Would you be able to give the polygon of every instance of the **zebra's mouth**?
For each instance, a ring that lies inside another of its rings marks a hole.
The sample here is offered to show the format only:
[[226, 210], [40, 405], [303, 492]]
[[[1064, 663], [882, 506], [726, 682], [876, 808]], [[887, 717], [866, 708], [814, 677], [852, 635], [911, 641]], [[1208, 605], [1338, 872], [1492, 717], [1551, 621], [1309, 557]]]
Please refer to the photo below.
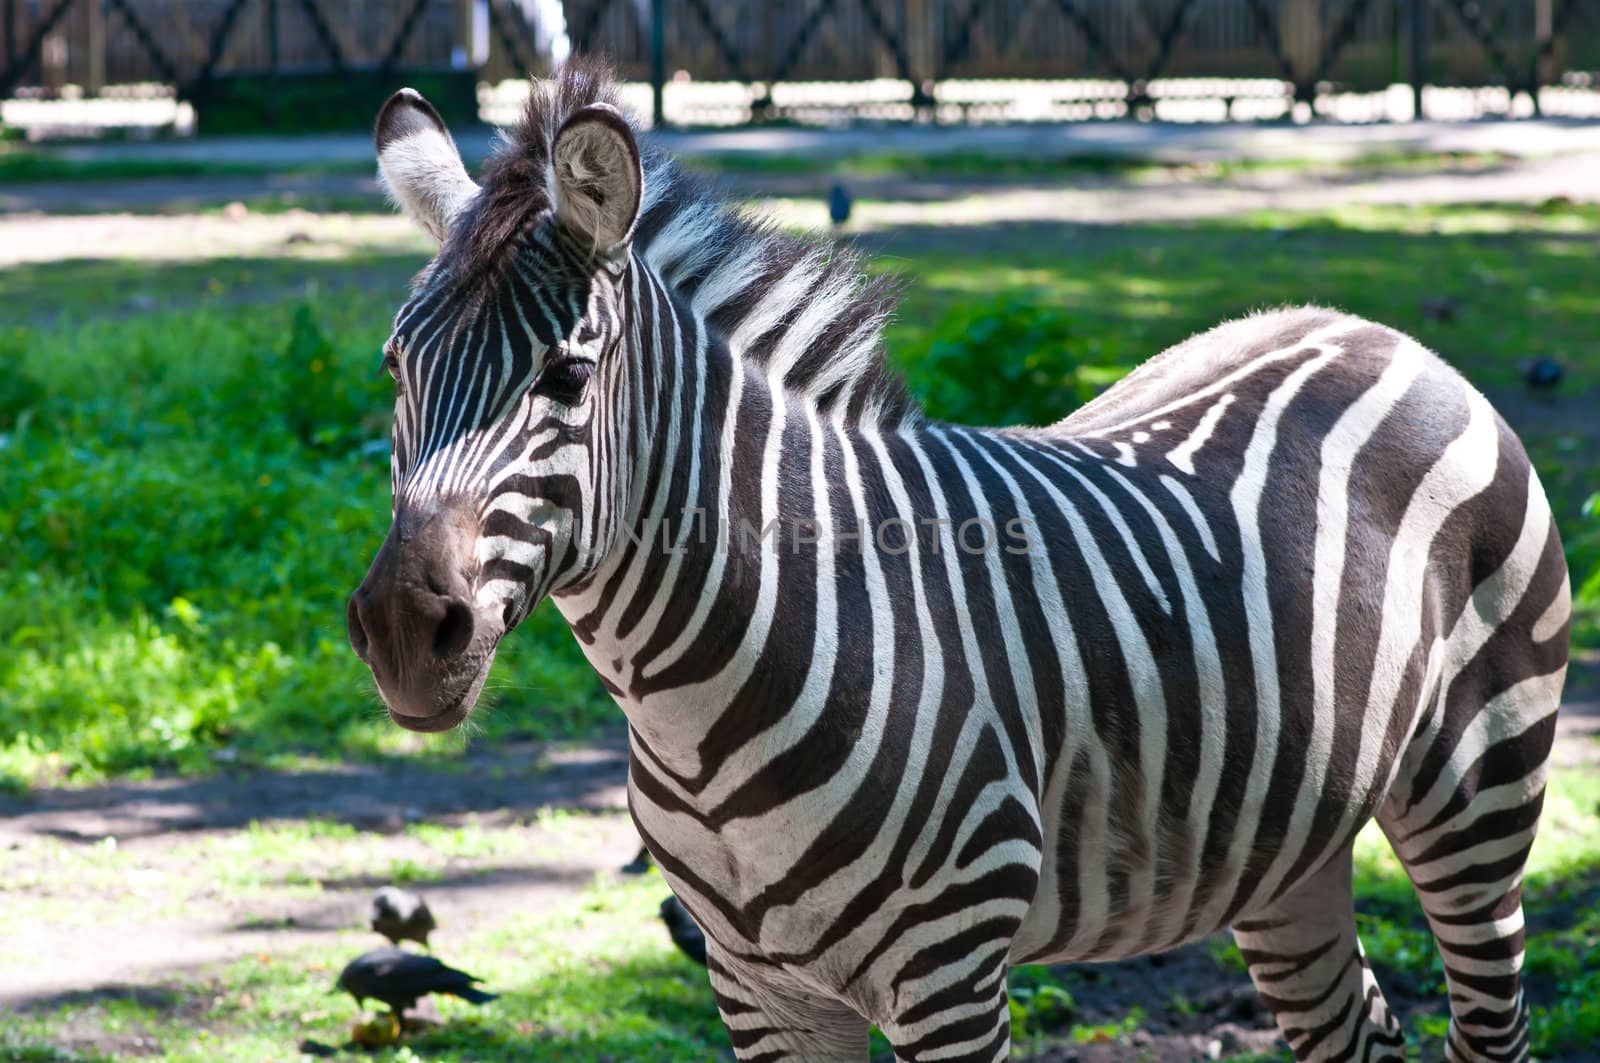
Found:
[[391, 720], [402, 728], [419, 733], [436, 733], [450, 730], [464, 721], [474, 705], [463, 697], [462, 701], [442, 712], [429, 716], [412, 716], [395, 709], [391, 705], [388, 710]]
[[379, 687], [392, 721], [400, 727], [419, 733], [437, 733], [449, 730], [461, 724], [475, 707], [490, 669], [494, 655], [492, 642], [486, 653], [472, 655], [473, 663], [453, 668], [445, 674], [412, 675], [412, 689], [397, 697], [380, 682]]
[[453, 500], [420, 512], [401, 510], [367, 574], [348, 602], [347, 619], [351, 647], [370, 668], [394, 724], [424, 734], [445, 731], [462, 723], [479, 697], [505, 626], [498, 610], [480, 608], [474, 597], [472, 548], [478, 534], [476, 511], [469, 502]]

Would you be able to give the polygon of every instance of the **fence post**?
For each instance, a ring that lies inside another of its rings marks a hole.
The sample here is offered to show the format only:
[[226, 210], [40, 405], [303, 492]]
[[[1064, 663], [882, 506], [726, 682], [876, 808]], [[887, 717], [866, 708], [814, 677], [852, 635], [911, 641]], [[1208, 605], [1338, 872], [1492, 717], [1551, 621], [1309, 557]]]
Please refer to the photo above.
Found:
[[84, 92], [90, 96], [98, 96], [105, 85], [105, 59], [106, 45], [104, 21], [104, 9], [101, 0], [92, 0], [81, 8], [80, 17], [85, 61], [82, 70]]
[[1413, 121], [1423, 121], [1423, 89], [1426, 78], [1427, 28], [1427, 0], [1409, 0], [1409, 54], [1408, 73], [1413, 99]]
[[265, 0], [263, 11], [267, 41], [268, 55], [268, 71], [267, 76], [269, 89], [266, 104], [266, 124], [274, 129], [278, 123], [280, 48], [279, 42], [277, 0]]
[[1541, 113], [1539, 94], [1543, 86], [1554, 82], [1554, 62], [1553, 45], [1554, 29], [1553, 0], [1535, 0], [1535, 27], [1536, 57], [1533, 72], [1533, 83], [1530, 89], [1536, 116]]
[[658, 130], [667, 127], [664, 111], [665, 51], [666, 0], [651, 0], [651, 50], [650, 54], [652, 93], [652, 128]]

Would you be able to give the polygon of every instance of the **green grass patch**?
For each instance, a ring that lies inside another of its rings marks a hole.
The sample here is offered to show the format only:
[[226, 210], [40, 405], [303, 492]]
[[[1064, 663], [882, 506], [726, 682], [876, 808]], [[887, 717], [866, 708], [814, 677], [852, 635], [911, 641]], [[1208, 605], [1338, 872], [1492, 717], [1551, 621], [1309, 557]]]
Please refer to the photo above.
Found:
[[[398, 290], [364, 298], [187, 310], [0, 334], [0, 360], [10, 369], [0, 396], [0, 443], [9, 471], [0, 481], [0, 540], [13, 544], [0, 571], [0, 695], [9, 710], [0, 729], [0, 772], [21, 780], [45, 771], [86, 779], [158, 766], [201, 771], [224, 745], [249, 763], [290, 751], [378, 752], [399, 738], [382, 720], [364, 668], [345, 645], [343, 603], [387, 529], [387, 426], [392, 394], [377, 372], [378, 352]], [[600, 689], [555, 614], [547, 609], [529, 622], [524, 651], [507, 652], [490, 681], [491, 700], [515, 701], [537, 712], [483, 715], [484, 730], [560, 738], [585, 734], [611, 718]], [[424, 748], [459, 748], [460, 739], [444, 738]]]
[[971, 150], [922, 152], [864, 151], [837, 156], [784, 154], [765, 152], [716, 152], [684, 158], [688, 165], [708, 173], [751, 176], [826, 175], [849, 179], [952, 180], [982, 182], [1007, 181], [1055, 182], [1086, 178], [1141, 179], [1175, 173], [1211, 180], [1227, 180], [1258, 173], [1314, 171], [1331, 175], [1481, 169], [1504, 164], [1509, 158], [1496, 153], [1379, 151], [1340, 160], [1296, 159], [1244, 159], [1195, 162], [1166, 160], [1129, 153], [1026, 154]]
[[[447, 997], [439, 1003], [445, 1025], [367, 1057], [394, 1060], [520, 1060], [533, 1052], [578, 1063], [645, 1058], [672, 1063], [731, 1057], [704, 971], [677, 953], [655, 916], [666, 887], [657, 876], [642, 881], [618, 883], [605, 879], [556, 911], [508, 921], [453, 941], [448, 962], [481, 977], [501, 998], [479, 1009]], [[348, 996], [328, 992], [345, 962], [374, 943], [372, 934], [353, 930], [341, 944], [289, 953], [254, 955], [140, 992], [48, 1005], [8, 1020], [8, 1039], [35, 1055], [5, 1056], [7, 1041], [0, 1041], [0, 1059], [73, 1059], [52, 1046], [71, 1042], [67, 1030], [95, 1029], [99, 1044], [120, 1046], [134, 1040], [172, 1063], [281, 1060], [309, 1042], [319, 1053], [344, 1050], [362, 1012]], [[347, 1058], [367, 1055], [353, 1048]]]

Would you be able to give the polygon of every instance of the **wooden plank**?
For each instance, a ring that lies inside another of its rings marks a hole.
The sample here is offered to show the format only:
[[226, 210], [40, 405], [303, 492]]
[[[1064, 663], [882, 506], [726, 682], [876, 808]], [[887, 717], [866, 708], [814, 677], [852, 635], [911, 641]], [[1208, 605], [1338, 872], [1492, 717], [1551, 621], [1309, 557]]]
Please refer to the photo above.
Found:
[[714, 46], [734, 75], [735, 80], [748, 83], [754, 80], [746, 71], [742, 58], [717, 22], [705, 0], [686, 0], [691, 11], [705, 28]]
[[85, 64], [82, 87], [86, 93], [92, 96], [98, 95], [105, 86], [106, 41], [104, 20], [105, 10], [101, 0], [86, 0], [79, 8], [83, 45], [85, 53]]
[[165, 80], [176, 83], [180, 79], [177, 69], [172, 61], [158, 44], [149, 29], [131, 7], [127, 0], [107, 0], [109, 6], [118, 12], [140, 46], [144, 50]]
[[782, 50], [777, 63], [769, 76], [769, 82], [779, 82], [785, 80], [819, 26], [822, 20], [835, 6], [836, 0], [815, 0], [806, 18], [789, 42]]
[[380, 71], [387, 72], [395, 66], [419, 23], [428, 0], [413, 0], [389, 44], [385, 49], [380, 60], [379, 67]]
[[1058, 7], [1083, 37], [1091, 56], [1098, 57], [1117, 78], [1131, 83], [1137, 80], [1137, 76], [1114, 52], [1097, 26], [1079, 9], [1075, 0], [1057, 0]]
[[57, 0], [55, 5], [36, 26], [19, 54], [11, 58], [0, 74], [0, 97], [9, 96], [19, 82], [25, 69], [37, 59], [45, 37], [52, 31], [57, 23], [76, 0]]
[[317, 0], [296, 0], [310, 21], [317, 39], [327, 55], [335, 72], [342, 72], [346, 66], [344, 51], [333, 30], [318, 5]]
[[239, 14], [247, 0], [232, 0], [214, 31], [207, 49], [206, 58], [202, 67], [185, 91], [185, 95], [202, 93], [206, 83], [210, 81], [234, 29]]

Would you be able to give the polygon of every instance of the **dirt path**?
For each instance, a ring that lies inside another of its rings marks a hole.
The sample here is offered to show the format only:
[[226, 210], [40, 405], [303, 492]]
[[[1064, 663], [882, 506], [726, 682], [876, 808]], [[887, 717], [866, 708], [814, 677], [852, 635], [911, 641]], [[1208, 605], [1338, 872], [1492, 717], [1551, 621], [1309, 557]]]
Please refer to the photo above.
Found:
[[[923, 228], [961, 233], [1019, 224], [1114, 224], [1223, 218], [1260, 210], [1310, 211], [1353, 205], [1429, 205], [1491, 202], [1600, 201], [1600, 150], [1573, 154], [1462, 165], [1419, 172], [1372, 170], [1357, 171], [1271, 170], [1215, 178], [1203, 169], [1158, 171], [1133, 180], [1078, 176], [1051, 183], [881, 177], [850, 182], [857, 201], [848, 229], [852, 233], [875, 234]], [[426, 251], [426, 244], [405, 219], [386, 213], [371, 177], [318, 178], [305, 187], [342, 190], [368, 199], [372, 212], [197, 210], [264, 197], [281, 208], [285, 177], [261, 176], [0, 187], [0, 266], [76, 258], [166, 260], [196, 260], [220, 257], [295, 257], [319, 259]], [[824, 198], [831, 179], [824, 175], [733, 176], [724, 181], [732, 193], [757, 200], [783, 224], [820, 229], [828, 224]]]
[[[213, 963], [327, 942], [363, 925], [369, 893], [393, 874], [428, 867], [424, 888], [446, 936], [559, 903], [632, 859], [640, 844], [625, 809], [626, 750], [620, 739], [571, 747], [524, 744], [475, 749], [463, 760], [432, 766], [401, 760], [292, 774], [252, 773], [121, 783], [79, 790], [41, 790], [24, 798], [0, 797], [0, 878], [7, 886], [0, 914], [0, 1006], [47, 1005], [63, 997], [121, 984], [154, 982]], [[460, 839], [440, 841], [415, 827], [461, 828]], [[287, 828], [315, 819], [322, 833], [306, 837]]]

